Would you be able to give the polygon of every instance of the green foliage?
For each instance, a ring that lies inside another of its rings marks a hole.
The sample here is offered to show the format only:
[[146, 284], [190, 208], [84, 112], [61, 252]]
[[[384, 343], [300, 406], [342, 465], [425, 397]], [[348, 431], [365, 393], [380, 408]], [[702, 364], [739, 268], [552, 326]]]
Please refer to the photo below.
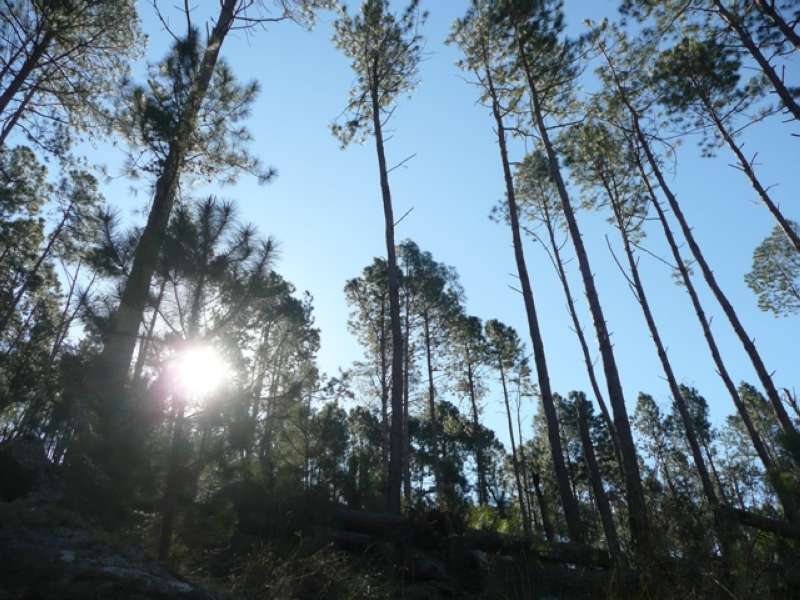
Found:
[[[761, 310], [771, 312], [776, 316], [786, 316], [800, 312], [800, 255], [780, 227], [776, 225], [770, 235], [754, 250], [752, 269], [745, 276], [745, 281], [758, 297], [758, 305]], [[795, 223], [791, 223], [794, 230], [800, 232], [800, 227]]]
[[[181, 144], [183, 158], [180, 167], [185, 177], [198, 177], [208, 181], [233, 183], [241, 172], [253, 174], [262, 182], [269, 180], [276, 172], [261, 167], [260, 162], [248, 152], [246, 146], [252, 134], [240, 123], [250, 116], [250, 109], [260, 89], [256, 81], [242, 85], [237, 82], [230, 67], [220, 58], [214, 68], [209, 86], [196, 115], [190, 115], [202, 64], [203, 48], [198, 30], [191, 28], [185, 37], [177, 39], [163, 61], [150, 66], [146, 85], [129, 84], [121, 98], [116, 127], [132, 146], [126, 169], [132, 177], [142, 173], [158, 176], [163, 170], [176, 142]], [[192, 117], [192, 126], [187, 129], [186, 120]]]
[[397, 97], [415, 88], [418, 65], [422, 56], [422, 39], [418, 32], [419, 26], [425, 21], [427, 14], [419, 11], [419, 0], [412, 0], [399, 16], [392, 13], [388, 0], [363, 0], [358, 14], [352, 16], [344, 12], [334, 25], [333, 44], [352, 60], [351, 66], [357, 77], [357, 81], [350, 91], [350, 96], [340, 121], [332, 125], [332, 131], [344, 147], [354, 140], [361, 141], [362, 136], [373, 134], [373, 119], [384, 120], [383, 112], [389, 110]]
[[78, 134], [95, 134], [106, 130], [112, 118], [113, 97], [128, 74], [130, 61], [139, 54], [143, 42], [134, 0], [85, 0], [48, 2], [12, 0], [5, 3], [0, 25], [0, 45], [3, 49], [0, 67], [0, 148], [11, 133], [61, 157], [66, 153]]

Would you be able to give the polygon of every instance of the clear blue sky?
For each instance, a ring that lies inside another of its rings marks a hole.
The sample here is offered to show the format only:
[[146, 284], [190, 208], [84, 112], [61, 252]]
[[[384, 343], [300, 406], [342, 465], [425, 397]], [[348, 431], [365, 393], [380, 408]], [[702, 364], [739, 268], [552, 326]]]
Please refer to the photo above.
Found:
[[[343, 285], [376, 256], [385, 255], [383, 219], [374, 146], [368, 143], [341, 151], [328, 126], [342, 109], [353, 77], [347, 59], [330, 44], [332, 15], [323, 13], [313, 33], [286, 22], [248, 36], [241, 33], [226, 41], [222, 52], [240, 79], [258, 79], [263, 88], [249, 121], [255, 154], [279, 170], [275, 182], [261, 188], [247, 178], [219, 193], [238, 202], [243, 217], [280, 241], [281, 256], [276, 268], [299, 288], [313, 293], [316, 318], [323, 339], [318, 363], [330, 375], [360, 358], [360, 348], [347, 331]], [[390, 164], [416, 153], [409, 165], [390, 174], [396, 215], [414, 210], [398, 227], [397, 239], [412, 238], [439, 261], [456, 266], [467, 294], [467, 311], [484, 319], [497, 318], [516, 327], [527, 340], [522, 298], [512, 289], [514, 265], [508, 229], [487, 219], [491, 207], [504, 196], [502, 174], [489, 111], [476, 104], [476, 93], [454, 65], [459, 50], [444, 45], [452, 21], [466, 10], [467, 1], [422, 0], [430, 15], [424, 31], [428, 56], [419, 71], [420, 86], [409, 98], [401, 98], [391, 126], [393, 136], [387, 147]], [[727, 165], [732, 161], [723, 149], [716, 160], [701, 159], [692, 140], [684, 143], [673, 184], [708, 259], [781, 387], [799, 386], [800, 319], [777, 319], [758, 310], [754, 296], [743, 282], [754, 248], [774, 226], [742, 175]], [[640, 390], [650, 392], [665, 406], [669, 395], [640, 311], [608, 251], [604, 235], [618, 242], [604, 215], [581, 213], [579, 217], [613, 340], [630, 411]], [[655, 314], [680, 381], [698, 387], [708, 399], [716, 422], [734, 410], [713, 366], [685, 291], [674, 284], [669, 269], [645, 255], [640, 261]], [[541, 249], [530, 243], [526, 249], [554, 391], [590, 388], [554, 270]], [[790, 126], [775, 118], [746, 132], [746, 153], [758, 152], [758, 171], [790, 218], [800, 219], [797, 193], [800, 139], [790, 137]], [[756, 381], [755, 374], [721, 311], [698, 277], [698, 286], [734, 380]], [[616, 17], [616, 0], [566, 0], [566, 15], [573, 33], [581, 30], [584, 18]], [[125, 182], [108, 185], [108, 200], [133, 219], [139, 219], [150, 194], [144, 189], [132, 197]], [[140, 6], [145, 30], [151, 37], [148, 60], [159, 59], [168, 42], [148, 1]], [[503, 430], [498, 397], [487, 397], [486, 423]], [[664, 257], [669, 251], [654, 228], [646, 247]], [[579, 279], [573, 277], [573, 286], [586, 327], [590, 324]], [[785, 75], [795, 85], [800, 74], [796, 68]], [[112, 168], [117, 159], [102, 150]]]

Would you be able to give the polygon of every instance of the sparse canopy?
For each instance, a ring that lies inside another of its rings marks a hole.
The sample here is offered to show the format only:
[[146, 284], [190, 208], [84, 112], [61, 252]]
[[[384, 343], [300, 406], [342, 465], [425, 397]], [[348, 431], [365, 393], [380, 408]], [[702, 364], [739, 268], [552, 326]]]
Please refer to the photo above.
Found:
[[364, 0], [358, 14], [351, 16], [345, 12], [335, 23], [334, 44], [352, 61], [351, 65], [356, 77], [347, 105], [339, 120], [331, 126], [333, 133], [345, 146], [355, 139], [361, 141], [363, 137], [373, 133], [373, 114], [377, 109], [381, 121], [390, 116], [393, 103], [398, 96], [413, 89], [417, 83], [416, 77], [419, 63], [422, 57], [423, 41], [417, 30], [428, 15], [419, 11], [419, 0], [412, 0], [400, 15], [396, 15], [390, 10], [389, 0]]

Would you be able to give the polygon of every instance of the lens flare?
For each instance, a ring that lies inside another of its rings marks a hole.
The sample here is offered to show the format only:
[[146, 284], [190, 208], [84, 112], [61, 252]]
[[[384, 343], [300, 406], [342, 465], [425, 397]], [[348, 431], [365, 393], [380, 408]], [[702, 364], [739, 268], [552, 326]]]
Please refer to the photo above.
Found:
[[214, 348], [207, 346], [197, 346], [187, 348], [179, 352], [175, 359], [174, 366], [176, 383], [190, 399], [195, 400], [202, 398], [213, 392], [229, 378], [230, 374], [229, 366]]

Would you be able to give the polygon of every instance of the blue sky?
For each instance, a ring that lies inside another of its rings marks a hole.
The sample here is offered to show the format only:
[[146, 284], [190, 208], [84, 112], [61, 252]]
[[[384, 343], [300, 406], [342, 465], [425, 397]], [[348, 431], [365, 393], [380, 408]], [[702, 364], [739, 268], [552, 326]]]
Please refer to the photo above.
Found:
[[[286, 22], [249, 36], [239, 33], [224, 42], [223, 53], [241, 80], [258, 79], [262, 88], [248, 125], [254, 136], [253, 152], [280, 173], [274, 182], [261, 187], [247, 177], [218, 193], [237, 202], [243, 218], [279, 240], [281, 253], [277, 269], [300, 289], [314, 294], [316, 319], [322, 335], [319, 366], [330, 374], [360, 358], [360, 348], [347, 331], [343, 286], [377, 255], [384, 255], [383, 219], [374, 146], [369, 143], [342, 151], [328, 127], [343, 108], [353, 77], [347, 59], [330, 44], [332, 14], [322, 14], [313, 33]], [[397, 228], [397, 240], [412, 238], [439, 261], [455, 266], [467, 293], [467, 311], [484, 319], [497, 318], [517, 328], [523, 340], [527, 329], [520, 295], [512, 290], [514, 265], [508, 228], [488, 220], [489, 209], [504, 196], [502, 174], [489, 111], [476, 104], [476, 91], [454, 65], [459, 50], [444, 45], [452, 21], [466, 10], [467, 1], [422, 0], [430, 16], [425, 28], [427, 57], [420, 68], [418, 89], [398, 102], [387, 150], [391, 165], [415, 153], [417, 157], [390, 175], [396, 215], [414, 209]], [[672, 183], [709, 261], [781, 387], [800, 387], [798, 369], [799, 318], [778, 319], [757, 309], [755, 297], [743, 282], [754, 248], [774, 226], [767, 211], [756, 199], [744, 176], [729, 166], [731, 159], [723, 149], [717, 159], [701, 159], [692, 140], [684, 142]], [[581, 212], [579, 218], [612, 336], [630, 411], [640, 389], [653, 394], [663, 405], [668, 402], [668, 390], [639, 309], [606, 248], [606, 233], [618, 248], [618, 239], [603, 215]], [[640, 262], [653, 309], [679, 380], [700, 389], [710, 402], [713, 418], [718, 421], [734, 409], [716, 373], [685, 291], [674, 284], [668, 267], [644, 255]], [[554, 391], [590, 388], [557, 278], [545, 254], [531, 242], [526, 248]], [[797, 190], [800, 141], [780, 118], [774, 118], [747, 131], [745, 153], [758, 153], [758, 171], [790, 218], [800, 219]], [[756, 381], [753, 369], [715, 301], [698, 277], [697, 283], [733, 379]], [[616, 0], [566, 0], [566, 15], [572, 32], [580, 32], [585, 18], [615, 17]], [[132, 220], [141, 220], [149, 195], [145, 189], [131, 196], [128, 182], [118, 180], [107, 186], [108, 199]], [[158, 60], [169, 42], [147, 1], [140, 6], [145, 30], [151, 37], [147, 59]], [[487, 397], [486, 422], [502, 431], [497, 394]], [[590, 324], [574, 261], [569, 266], [584, 325]], [[645, 243], [652, 252], [666, 257], [669, 251], [654, 227]], [[117, 159], [105, 145], [100, 153], [114, 171]], [[787, 81], [798, 83], [797, 68], [786, 72]], [[522, 149], [516, 146], [514, 160], [522, 159]]]

